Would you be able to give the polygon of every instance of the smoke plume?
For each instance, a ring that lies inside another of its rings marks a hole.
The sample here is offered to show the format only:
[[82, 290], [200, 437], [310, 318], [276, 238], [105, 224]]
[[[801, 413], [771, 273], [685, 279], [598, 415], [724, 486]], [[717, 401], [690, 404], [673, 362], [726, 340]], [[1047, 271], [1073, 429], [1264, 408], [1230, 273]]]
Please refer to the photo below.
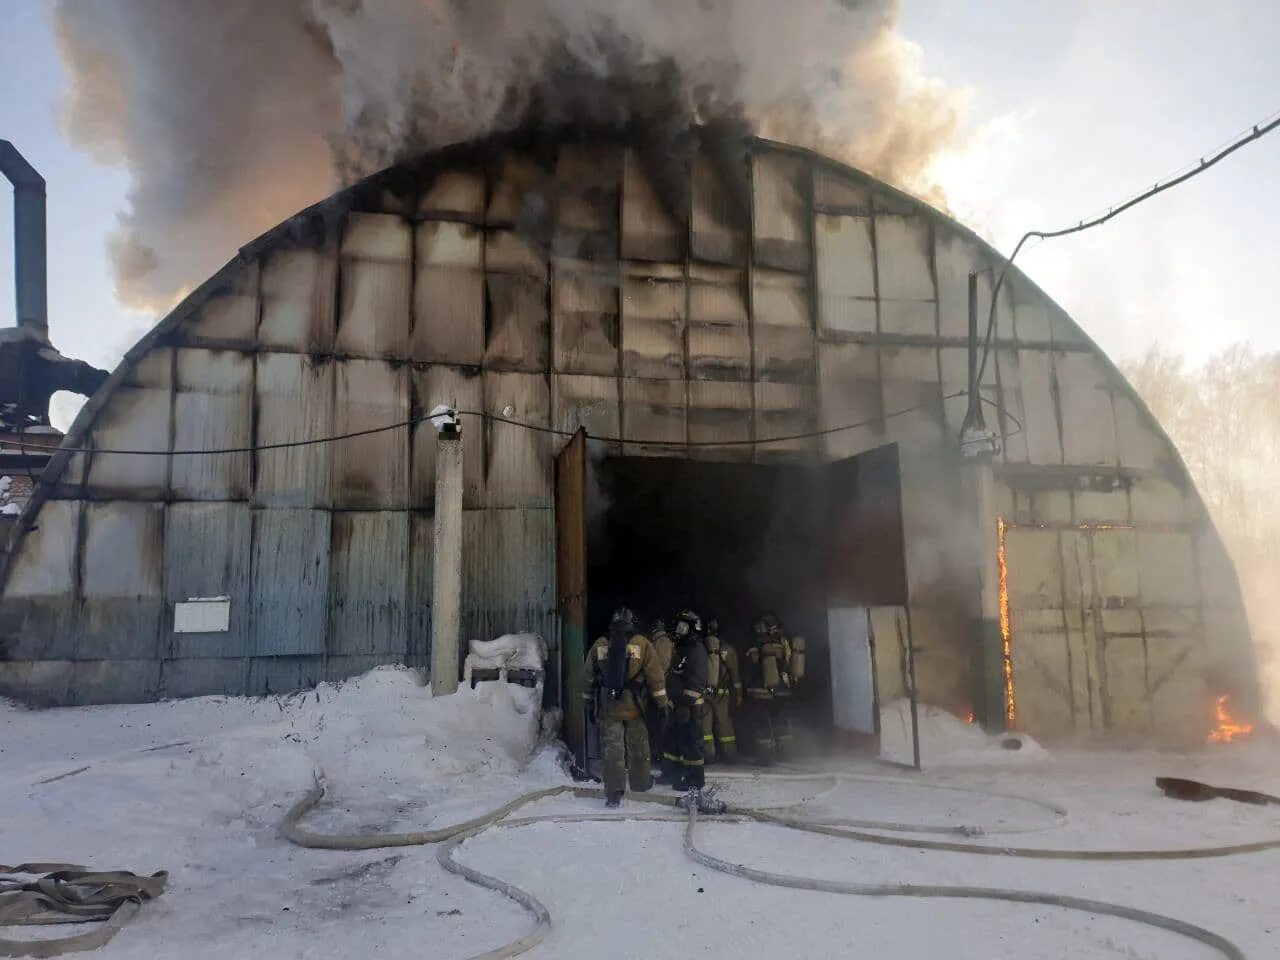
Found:
[[163, 308], [250, 238], [344, 183], [422, 151], [531, 122], [635, 125], [742, 122], [759, 133], [827, 151], [911, 190], [936, 194], [926, 179], [928, 160], [955, 135], [955, 95], [920, 76], [912, 47], [896, 35], [897, 0], [514, 0], [94, 0], [57, 0], [54, 25], [70, 80], [64, 107], [64, 127], [71, 141], [130, 171], [134, 184], [110, 248], [122, 301], [135, 306]]

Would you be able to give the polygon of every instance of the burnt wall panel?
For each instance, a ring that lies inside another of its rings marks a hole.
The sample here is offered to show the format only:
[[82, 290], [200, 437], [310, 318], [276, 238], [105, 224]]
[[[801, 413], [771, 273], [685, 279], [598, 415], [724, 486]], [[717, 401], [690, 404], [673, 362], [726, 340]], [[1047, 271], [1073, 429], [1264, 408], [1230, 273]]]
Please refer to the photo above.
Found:
[[858, 424], [856, 428], [829, 433], [823, 439], [827, 456], [831, 460], [843, 459], [884, 444], [881, 420], [882, 404], [877, 353], [875, 349], [856, 344], [823, 343], [819, 347], [821, 428], [826, 430]]
[[692, 169], [691, 255], [693, 260], [724, 264], [740, 264], [746, 260], [749, 200], [747, 184], [748, 176], [745, 164], [732, 164], [727, 157], [703, 153], [695, 156]]
[[[74, 655], [76, 642], [75, 621], [78, 603], [75, 590], [78, 570], [77, 544], [79, 540], [82, 506], [78, 501], [51, 501], [42, 506], [39, 524], [25, 535], [18, 548], [4, 593], [0, 600], [0, 661], [51, 660], [68, 659]], [[15, 672], [13, 683], [25, 683], [30, 673]]]
[[[687, 429], [690, 444], [734, 442], [752, 439], [753, 417], [753, 391], [751, 383], [707, 380], [689, 382], [688, 389]], [[748, 443], [737, 446], [691, 448], [690, 456], [696, 459], [725, 460], [750, 460], [752, 449]]]
[[[178, 451], [246, 448], [252, 446], [251, 424], [253, 357], [236, 351], [179, 349], [176, 353], [176, 377], [173, 416], [173, 449]], [[249, 495], [251, 454], [246, 452], [214, 455], [174, 455], [170, 487], [175, 498], [195, 500], [244, 500]]]
[[416, 274], [414, 280], [414, 324], [411, 349], [414, 360], [460, 364], [480, 364], [485, 354], [485, 280], [482, 268], [483, 237], [479, 228], [466, 224], [430, 220], [416, 226]]
[[77, 620], [76, 660], [135, 659], [159, 659], [159, 629], [163, 610], [161, 570], [163, 557], [163, 504], [112, 501], [85, 505], [85, 535], [82, 558], [81, 606]]
[[879, 349], [886, 428], [888, 437], [910, 448], [938, 447], [942, 439], [942, 416], [938, 377], [937, 351], [933, 348], [908, 346], [884, 346]]
[[683, 267], [671, 265], [631, 263], [624, 266], [621, 306], [622, 326], [622, 371], [624, 376], [681, 379], [685, 378], [685, 334], [688, 292]]
[[[670, 189], [669, 182], [677, 171], [667, 168], [662, 171], [667, 192], [660, 190], [651, 177], [640, 156], [632, 149], [625, 154], [622, 206], [622, 258], [634, 260], [677, 262], [685, 258], [688, 231], [687, 192], [684, 197], [686, 205], [681, 205], [681, 196]], [[682, 185], [688, 183], [688, 173], [686, 169], [680, 179]]]
[[623, 158], [623, 150], [609, 144], [574, 144], [561, 145], [556, 166], [557, 210], [551, 248], [557, 257], [585, 261], [618, 261], [620, 245], [619, 217]]
[[[408, 501], [408, 477], [409, 427], [395, 428], [331, 443], [333, 472], [332, 489], [335, 507], [389, 508], [406, 506]], [[403, 423], [409, 419], [408, 371], [406, 367], [377, 360], [350, 359], [336, 365], [335, 434], [342, 435]]]
[[[551, 501], [552, 450], [555, 438], [550, 434], [490, 419], [484, 429], [486, 475], [485, 482], [485, 504], [490, 507], [548, 505]], [[550, 425], [551, 401], [548, 377], [541, 375], [487, 371], [484, 376], [485, 411], [499, 417], [509, 416], [503, 412], [511, 407], [510, 419], [544, 428]]]
[[[89, 445], [97, 448], [165, 451], [170, 449], [173, 353], [169, 348], [157, 348], [139, 363], [112, 395], [112, 402], [95, 418]], [[165, 456], [142, 456], [118, 454], [92, 454], [89, 463], [89, 496], [100, 499], [116, 496], [135, 498], [161, 499], [167, 491], [168, 461]]]
[[[589, 435], [600, 437], [616, 437], [621, 435], [620, 402], [618, 379], [611, 377], [604, 377], [556, 374], [552, 381], [553, 426], [558, 430], [572, 432], [581, 427], [586, 429]], [[556, 443], [564, 443], [565, 437], [559, 437]]]
[[[322, 655], [326, 648], [331, 514], [324, 510], [300, 509], [270, 509], [254, 511], [252, 529], [253, 555], [252, 610], [253, 652], [256, 657], [307, 654]], [[263, 676], [256, 659], [251, 671], [251, 690], [262, 692], [266, 689], [254, 676]], [[275, 686], [277, 690], [295, 687]]]
[[328, 654], [330, 658], [370, 656], [403, 660], [408, 652], [407, 596], [409, 579], [410, 521], [405, 511], [360, 511], [333, 513], [330, 570]]
[[332, 349], [336, 324], [334, 301], [336, 291], [337, 259], [336, 252], [327, 245], [316, 249], [296, 248], [273, 251], [265, 256], [262, 269], [262, 310], [257, 340], [258, 344], [301, 352], [324, 352]]
[[815, 217], [816, 259], [820, 325], [823, 331], [842, 333], [871, 333], [877, 330], [876, 282], [872, 222], [871, 217], [843, 216], [818, 213]]
[[1067, 464], [1116, 464], [1118, 460], [1114, 411], [1112, 407], [1109, 378], [1101, 362], [1087, 354], [1058, 354], [1053, 356], [1062, 422], [1064, 459]]
[[[256, 359], [255, 393], [257, 408], [256, 444], [261, 447], [275, 444], [294, 443], [332, 436], [334, 432], [333, 409], [335, 362], [291, 354], [262, 353]], [[322, 506], [331, 502], [330, 466], [334, 443], [317, 443], [292, 447], [260, 450], [255, 453], [253, 502], [261, 506]]]
[[409, 665], [425, 669], [430, 661], [431, 613], [433, 597], [434, 516], [415, 512], [409, 515], [409, 575], [407, 592], [406, 661]]
[[752, 177], [754, 258], [757, 264], [796, 272], [807, 272], [810, 264], [810, 218], [808, 206], [811, 173], [808, 165], [798, 158], [774, 153], [758, 153], [755, 157]]
[[340, 307], [336, 343], [337, 350], [346, 354], [369, 357], [404, 357], [408, 348], [410, 321], [410, 291], [412, 284], [412, 235], [409, 223], [403, 218], [392, 214], [351, 213], [342, 240], [340, 266]]
[[419, 200], [417, 208], [419, 217], [438, 219], [456, 219], [471, 222], [478, 222], [483, 218], [485, 209], [485, 179], [483, 171], [463, 170], [452, 170], [439, 173], [431, 182]]
[[[686, 384], [682, 381], [626, 378], [622, 382], [622, 414], [623, 434], [628, 440], [649, 441], [661, 441], [667, 444], [682, 444], [687, 442], [686, 415]], [[643, 442], [624, 444], [624, 456], [682, 456], [684, 452], [681, 447], [647, 445]]]
[[462, 638], [464, 644], [473, 639], [487, 640], [510, 632], [536, 632], [552, 643], [555, 637], [554, 545], [555, 541], [554, 511], [550, 509], [491, 509], [464, 512], [463, 596], [464, 600]]
[[555, 312], [553, 324], [553, 346], [554, 368], [555, 372], [611, 375], [617, 374], [619, 359], [619, 279], [616, 271], [597, 269], [583, 262], [557, 261], [553, 267], [553, 281]]
[[190, 340], [250, 346], [255, 342], [259, 310], [258, 297], [259, 269], [257, 263], [245, 262], [227, 278], [222, 288], [202, 306], [197, 316], [187, 325], [186, 334]]

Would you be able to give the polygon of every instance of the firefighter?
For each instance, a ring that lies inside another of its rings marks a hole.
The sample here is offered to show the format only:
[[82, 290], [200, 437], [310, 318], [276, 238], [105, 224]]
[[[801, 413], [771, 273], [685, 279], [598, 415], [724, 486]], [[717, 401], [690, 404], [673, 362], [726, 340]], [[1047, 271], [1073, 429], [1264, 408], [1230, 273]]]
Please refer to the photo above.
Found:
[[627, 607], [614, 611], [607, 635], [597, 639], [589, 654], [590, 691], [584, 694], [594, 722], [603, 723], [604, 755], [603, 777], [607, 807], [618, 807], [629, 779], [632, 791], [645, 792], [652, 786], [648, 732], [644, 721], [644, 706], [649, 699], [661, 710], [667, 712], [670, 706], [657, 656], [650, 641], [637, 631], [635, 617]]
[[[664, 754], [667, 740], [666, 726], [671, 714], [651, 707], [647, 716], [647, 722], [651, 747], [651, 755], [660, 758], [660, 778], [671, 782], [676, 778], [673, 764], [666, 759]], [[664, 681], [670, 668], [674, 647], [674, 642], [667, 630], [666, 623], [661, 616], [651, 622], [649, 638], [653, 646]]]
[[782, 682], [775, 692], [773, 717], [773, 728], [777, 752], [784, 759], [792, 753], [793, 745], [792, 711], [793, 697], [804, 675], [805, 667], [805, 641], [803, 637], [789, 635], [774, 613], [766, 612], [761, 617], [771, 639], [782, 649], [785, 665], [781, 678]]
[[705, 759], [710, 764], [714, 759], [726, 763], [735, 763], [737, 758], [737, 746], [731, 711], [741, 708], [743, 692], [736, 650], [720, 638], [718, 621], [710, 618], [707, 623], [708, 685], [712, 691], [704, 711], [703, 740]]
[[676, 790], [699, 793], [704, 785], [705, 765], [702, 740], [703, 716], [707, 691], [707, 655], [701, 618], [692, 610], [685, 610], [677, 616], [674, 628], [676, 643], [667, 680], [674, 711], [669, 725], [664, 759], [672, 765], [674, 776], [671, 787]]
[[753, 643], [746, 651], [744, 669], [746, 715], [752, 731], [757, 761], [768, 766], [789, 747], [790, 731], [782, 700], [789, 695], [790, 650], [785, 637], [773, 629], [777, 624], [776, 616], [766, 613], [758, 616], [753, 625]]

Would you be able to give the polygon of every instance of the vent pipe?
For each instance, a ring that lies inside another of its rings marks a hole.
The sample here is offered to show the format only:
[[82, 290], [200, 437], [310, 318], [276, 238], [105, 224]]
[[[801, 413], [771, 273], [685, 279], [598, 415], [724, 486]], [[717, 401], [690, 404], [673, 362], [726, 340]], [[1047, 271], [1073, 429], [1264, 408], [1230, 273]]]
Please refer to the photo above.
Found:
[[9, 141], [0, 139], [0, 171], [14, 187], [14, 237], [16, 314], [18, 327], [28, 329], [48, 341], [45, 180]]

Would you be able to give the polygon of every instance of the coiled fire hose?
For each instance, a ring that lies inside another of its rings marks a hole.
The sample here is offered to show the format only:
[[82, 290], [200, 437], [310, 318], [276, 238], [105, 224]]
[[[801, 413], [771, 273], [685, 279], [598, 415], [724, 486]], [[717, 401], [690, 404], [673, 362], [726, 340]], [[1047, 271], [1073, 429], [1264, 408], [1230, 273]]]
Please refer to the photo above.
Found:
[[[505, 820], [512, 812], [535, 801], [568, 794], [577, 797], [604, 797], [600, 788], [564, 785], [526, 793], [493, 811], [452, 826], [429, 831], [391, 834], [368, 833], [347, 835], [315, 834], [300, 827], [300, 820], [324, 798], [324, 786], [318, 778], [310, 791], [287, 812], [281, 827], [282, 836], [299, 846], [321, 849], [357, 850], [442, 843], [436, 858], [444, 869], [484, 888], [499, 892], [523, 906], [535, 919], [535, 929], [515, 941], [473, 957], [468, 960], [502, 960], [522, 954], [544, 940], [551, 930], [550, 912], [536, 897], [508, 882], [469, 868], [454, 857], [459, 845], [491, 828], [511, 829], [544, 822], [596, 822], [626, 820], [685, 820], [683, 851], [696, 862], [714, 870], [763, 884], [854, 896], [977, 899], [1036, 904], [1113, 917], [1156, 927], [1206, 945], [1229, 960], [1246, 960], [1242, 951], [1228, 939], [1203, 927], [1151, 911], [1086, 898], [1002, 888], [898, 883], [866, 884], [778, 874], [719, 859], [699, 849], [694, 841], [699, 818], [696, 804], [680, 815], [554, 814]], [[886, 835], [845, 828], [840, 821], [812, 822], [748, 807], [729, 808], [718, 820], [753, 821], [850, 840], [918, 849], [1030, 858], [1113, 861], [1124, 860], [1164, 860], [1230, 856], [1280, 848], [1280, 839], [1212, 847], [1171, 850], [1091, 851], [1004, 847]], [[683, 805], [676, 796], [633, 794], [632, 800], [675, 808]], [[856, 821], [861, 826], [885, 830], [920, 832], [908, 824]], [[787, 779], [813, 779], [834, 774], [807, 774]], [[1038, 801], [1058, 813], [1061, 808]]]

